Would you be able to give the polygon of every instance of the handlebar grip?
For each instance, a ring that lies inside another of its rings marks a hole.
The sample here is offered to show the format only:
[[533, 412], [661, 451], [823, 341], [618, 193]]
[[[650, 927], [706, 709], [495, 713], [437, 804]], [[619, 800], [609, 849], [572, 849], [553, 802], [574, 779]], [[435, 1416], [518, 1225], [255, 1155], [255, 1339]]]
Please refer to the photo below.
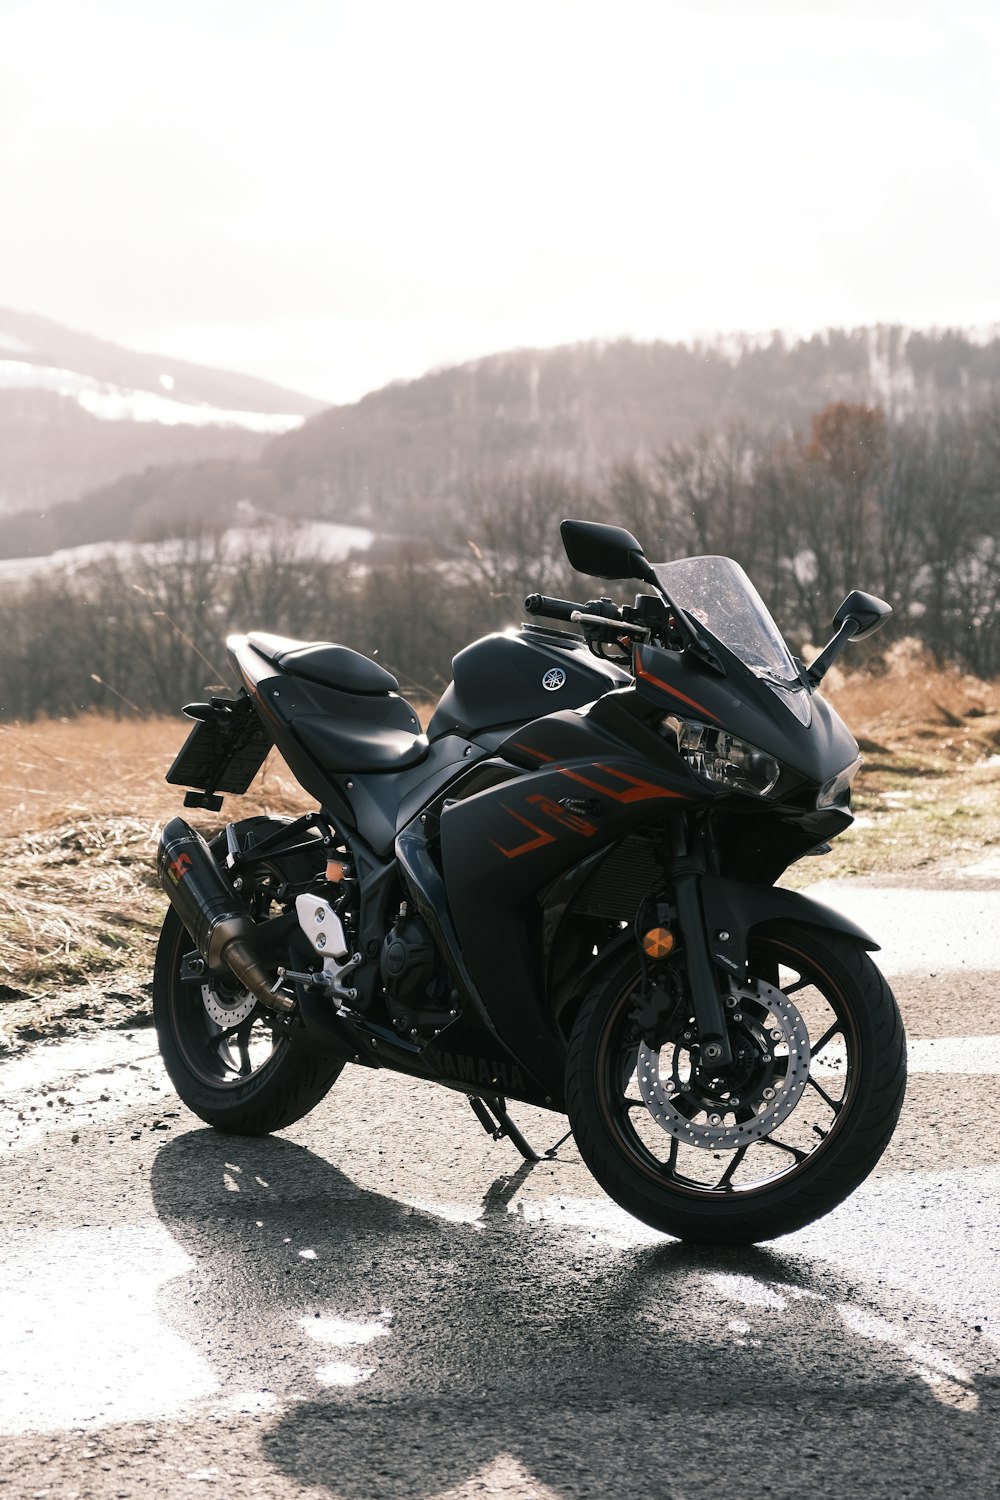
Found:
[[539, 594], [532, 594], [526, 597], [524, 604], [525, 611], [530, 614], [536, 614], [568, 621], [572, 620], [573, 613], [582, 611], [585, 607], [580, 604]]

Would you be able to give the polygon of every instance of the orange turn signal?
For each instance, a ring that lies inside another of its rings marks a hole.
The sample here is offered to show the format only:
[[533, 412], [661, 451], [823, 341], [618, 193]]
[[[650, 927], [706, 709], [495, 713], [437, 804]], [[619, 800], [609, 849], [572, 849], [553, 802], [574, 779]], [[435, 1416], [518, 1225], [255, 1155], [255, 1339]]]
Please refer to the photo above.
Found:
[[643, 950], [647, 957], [654, 959], [661, 959], [666, 957], [673, 951], [675, 944], [674, 935], [669, 927], [654, 927], [646, 932], [642, 939]]

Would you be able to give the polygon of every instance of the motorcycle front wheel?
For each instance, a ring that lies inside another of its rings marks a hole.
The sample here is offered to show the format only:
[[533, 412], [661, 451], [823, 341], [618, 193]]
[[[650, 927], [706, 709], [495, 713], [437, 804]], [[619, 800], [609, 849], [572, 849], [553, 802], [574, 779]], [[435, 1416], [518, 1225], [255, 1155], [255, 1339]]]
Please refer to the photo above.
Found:
[[[197, 1117], [222, 1132], [259, 1136], [284, 1128], [304, 1116], [327, 1095], [343, 1068], [344, 1061], [291, 1040], [280, 1017], [265, 1008], [231, 975], [206, 975], [204, 984], [192, 983], [181, 978], [182, 960], [195, 946], [174, 909], [169, 908], [164, 919], [154, 965], [153, 1013], [162, 1060], [179, 1097]], [[283, 879], [305, 872], [285, 869], [277, 861], [258, 867], [254, 890], [248, 895], [256, 920], [273, 914]], [[256, 824], [259, 835], [281, 826], [264, 818], [243, 821], [241, 829]], [[224, 839], [210, 844], [218, 858], [225, 851]]]
[[725, 1003], [735, 1066], [718, 1076], [701, 1062], [693, 1013], [680, 998], [652, 1015], [638, 961], [632, 956], [582, 1007], [571, 1034], [567, 1064], [567, 1109], [578, 1149], [596, 1179], [617, 1203], [649, 1225], [686, 1241], [730, 1245], [755, 1243], [795, 1231], [833, 1209], [872, 1171], [888, 1144], [901, 1109], [906, 1075], [905, 1036], [893, 994], [867, 953], [840, 932], [789, 924], [751, 938], [747, 979], [732, 982]]

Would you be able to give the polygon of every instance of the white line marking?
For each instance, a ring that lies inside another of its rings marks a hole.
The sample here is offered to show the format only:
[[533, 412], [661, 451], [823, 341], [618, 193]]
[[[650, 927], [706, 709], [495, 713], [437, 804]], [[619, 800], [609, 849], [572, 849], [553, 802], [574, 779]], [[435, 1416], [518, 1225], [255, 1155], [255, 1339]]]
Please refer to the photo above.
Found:
[[1000, 891], [888, 889], [828, 881], [807, 888], [803, 893], [853, 920], [881, 945], [872, 958], [886, 976], [917, 973], [933, 975], [949, 972], [988, 972], [1000, 968]]

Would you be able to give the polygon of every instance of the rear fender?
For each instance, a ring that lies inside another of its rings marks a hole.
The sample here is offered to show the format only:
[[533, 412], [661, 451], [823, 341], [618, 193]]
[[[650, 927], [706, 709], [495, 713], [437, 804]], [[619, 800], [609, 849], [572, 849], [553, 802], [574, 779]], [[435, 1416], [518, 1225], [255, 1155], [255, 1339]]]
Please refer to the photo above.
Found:
[[833, 909], [798, 892], [771, 887], [753, 886], [720, 877], [705, 875], [701, 881], [701, 893], [710, 950], [716, 963], [727, 972], [742, 976], [746, 969], [748, 937], [753, 930], [766, 924], [792, 922], [839, 932], [867, 950], [878, 950], [879, 944], [857, 924]]

